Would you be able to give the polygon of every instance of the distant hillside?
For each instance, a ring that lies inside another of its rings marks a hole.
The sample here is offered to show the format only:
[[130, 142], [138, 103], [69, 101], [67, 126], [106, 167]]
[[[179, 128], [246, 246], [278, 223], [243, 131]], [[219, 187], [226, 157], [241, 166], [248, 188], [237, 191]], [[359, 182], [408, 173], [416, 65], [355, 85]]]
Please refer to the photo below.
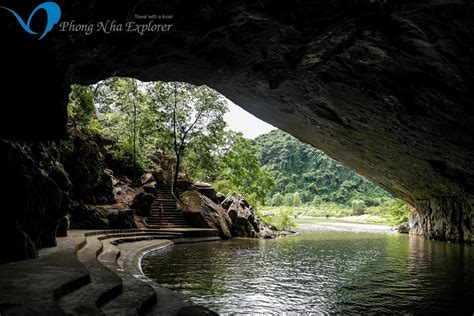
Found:
[[263, 166], [266, 166], [276, 174], [276, 186], [270, 193], [268, 199], [269, 204], [276, 205], [283, 205], [329, 202], [350, 205], [351, 201], [357, 199], [364, 200], [368, 206], [379, 204], [381, 200], [392, 198], [389, 194], [353, 171], [330, 158], [322, 152], [307, 144], [280, 130], [275, 130], [255, 138], [254, 143], [260, 150], [260, 160]]

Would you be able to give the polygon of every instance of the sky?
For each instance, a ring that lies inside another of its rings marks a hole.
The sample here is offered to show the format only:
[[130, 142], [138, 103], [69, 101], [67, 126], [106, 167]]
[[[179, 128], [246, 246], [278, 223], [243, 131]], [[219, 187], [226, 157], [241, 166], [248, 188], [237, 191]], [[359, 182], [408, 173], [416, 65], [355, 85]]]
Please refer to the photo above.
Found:
[[227, 123], [230, 129], [237, 132], [242, 132], [244, 137], [252, 139], [260, 135], [265, 134], [276, 128], [273, 126], [257, 118], [251, 114], [241, 108], [226, 98], [227, 104], [228, 102], [229, 111], [224, 115], [224, 119]]

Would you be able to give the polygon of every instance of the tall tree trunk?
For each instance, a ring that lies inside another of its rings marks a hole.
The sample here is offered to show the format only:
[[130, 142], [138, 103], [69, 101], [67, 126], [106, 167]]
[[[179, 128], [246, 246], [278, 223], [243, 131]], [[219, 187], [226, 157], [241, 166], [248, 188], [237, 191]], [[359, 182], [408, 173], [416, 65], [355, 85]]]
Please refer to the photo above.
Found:
[[176, 194], [176, 184], [178, 180], [179, 172], [181, 161], [181, 155], [182, 154], [178, 153], [176, 155], [176, 163], [173, 177], [172, 190], [173, 194], [177, 195]]
[[137, 89], [136, 82], [134, 79], [133, 85], [134, 89], [133, 90], [133, 183], [137, 185], [137, 170], [136, 165], [137, 161], [136, 156], [136, 135], [137, 133], [136, 128], [137, 110], [136, 97]]
[[177, 107], [177, 87], [175, 82], [174, 87], [174, 97], [173, 118], [173, 134], [174, 148], [176, 160], [176, 163], [173, 178], [171, 190], [173, 194], [176, 194], [176, 183], [178, 178], [180, 161], [180, 154], [178, 145], [177, 134], [177, 119], [176, 115]]

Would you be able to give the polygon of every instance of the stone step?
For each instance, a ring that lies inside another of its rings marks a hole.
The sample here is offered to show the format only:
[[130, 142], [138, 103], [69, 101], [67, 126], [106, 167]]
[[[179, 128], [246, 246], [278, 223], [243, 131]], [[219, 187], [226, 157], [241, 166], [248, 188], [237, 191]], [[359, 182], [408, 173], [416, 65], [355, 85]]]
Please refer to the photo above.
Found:
[[[161, 216], [162, 220], [185, 220], [184, 218], [177, 216], [166, 216], [168, 217]], [[160, 217], [158, 216], [150, 216], [152, 217], [148, 217], [148, 219], [151, 219], [160, 220]]]
[[[174, 206], [169, 206], [167, 207], [163, 206], [163, 210], [165, 211], [167, 210], [174, 211], [178, 211], [176, 205], [172, 205]], [[160, 212], [162, 208], [161, 207], [161, 206], [157, 207], [151, 207], [150, 211]]]
[[90, 283], [90, 275], [86, 268], [82, 265], [75, 255], [77, 250], [83, 245], [84, 238], [83, 234], [68, 233], [69, 237], [57, 237], [57, 247], [45, 248], [39, 251], [39, 259], [19, 261], [0, 265], [0, 307], [2, 315], [25, 315], [29, 314], [44, 315], [63, 315], [64, 312], [57, 303], [60, 298]]
[[65, 313], [69, 315], [84, 314], [102, 314], [101, 307], [107, 302], [121, 294], [123, 288], [122, 281], [117, 275], [100, 263], [97, 257], [103, 250], [103, 246], [102, 241], [98, 240], [95, 236], [87, 237], [86, 245], [76, 254], [79, 260], [88, 270], [91, 276], [91, 283], [90, 283], [63, 297], [58, 302], [59, 306], [63, 309]]
[[151, 221], [153, 222], [148, 222], [149, 225], [158, 225], [161, 227], [176, 226], [191, 227], [193, 226], [188, 223], [184, 222], [155, 222]]
[[160, 219], [153, 220], [155, 219], [152, 219], [148, 220], [148, 223], [152, 223], [156, 222], [161, 223], [181, 223], [190, 224], [186, 221], [182, 220], [169, 219], [165, 219], [159, 220]]
[[148, 217], [155, 218], [184, 218], [178, 213], [163, 213], [160, 217], [160, 214], [158, 213], [153, 213]]
[[[142, 315], [156, 304], [157, 301], [156, 294], [152, 287], [124, 271], [117, 261], [120, 253], [120, 250], [109, 241], [104, 244], [104, 253], [99, 256], [99, 259], [102, 264], [115, 272], [120, 278], [124, 286], [123, 292], [116, 298], [105, 305], [101, 310], [107, 315]], [[117, 239], [113, 239], [113, 241], [117, 241]]]
[[172, 214], [164, 215], [160, 216], [159, 214], [151, 214], [150, 218], [164, 218], [162, 219], [171, 218], [176, 218], [183, 219], [183, 217], [178, 214]]
[[149, 224], [152, 225], [157, 225], [161, 228], [181, 227], [185, 227], [192, 228], [192, 225], [190, 225], [186, 223], [153, 223], [153, 222]]
[[176, 202], [172, 203], [166, 203], [160, 204], [162, 203], [153, 205], [152, 204], [151, 208], [156, 208], [154, 209], [161, 208], [162, 205], [164, 207], [162, 208], [169, 207], [174, 207], [172, 206], [176, 207], [177, 206]]

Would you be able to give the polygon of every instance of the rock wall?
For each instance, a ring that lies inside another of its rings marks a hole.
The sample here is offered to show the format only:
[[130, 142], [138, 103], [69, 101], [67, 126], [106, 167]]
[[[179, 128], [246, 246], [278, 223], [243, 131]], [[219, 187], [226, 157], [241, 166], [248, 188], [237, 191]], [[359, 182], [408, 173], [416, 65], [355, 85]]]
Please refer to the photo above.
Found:
[[86, 131], [71, 128], [67, 139], [62, 141], [20, 142], [0, 140], [0, 178], [2, 219], [0, 223], [1, 238], [0, 245], [3, 250], [0, 254], [0, 263], [35, 258], [39, 249], [56, 245], [56, 237], [60, 228], [60, 234], [64, 235], [68, 227], [75, 228], [134, 228], [135, 224], [131, 210], [124, 212], [107, 209], [96, 204], [115, 203], [112, 181], [113, 175], [106, 167], [100, 145], [100, 139]]
[[42, 247], [55, 246], [56, 227], [61, 217], [65, 216], [67, 211], [61, 207], [67, 198], [67, 194], [59, 188], [57, 184], [49, 177], [47, 172], [39, 166], [38, 162], [34, 160], [29, 147], [13, 142], [0, 140], [0, 176], [1, 197], [0, 244], [0, 263], [11, 261], [33, 258], [37, 257], [37, 250]]
[[474, 243], [474, 200], [469, 197], [463, 199], [447, 197], [428, 200], [418, 201], [416, 204], [417, 213], [411, 222], [415, 229], [413, 233], [422, 233], [426, 238], [431, 239], [456, 242], [461, 242]]

